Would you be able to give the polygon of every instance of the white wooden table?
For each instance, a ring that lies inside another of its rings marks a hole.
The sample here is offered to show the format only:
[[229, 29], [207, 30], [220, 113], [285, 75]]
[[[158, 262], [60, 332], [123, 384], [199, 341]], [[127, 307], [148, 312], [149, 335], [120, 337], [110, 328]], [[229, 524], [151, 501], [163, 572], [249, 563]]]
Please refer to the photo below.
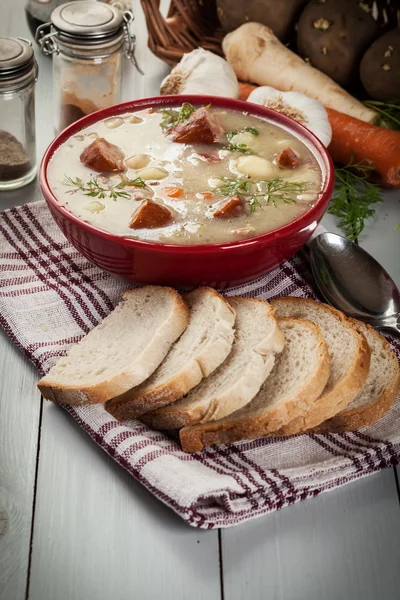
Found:
[[[126, 598], [138, 600], [317, 600], [394, 600], [400, 598], [400, 514], [398, 478], [393, 468], [340, 489], [232, 529], [219, 531], [201, 531], [190, 528], [121, 469], [94, 443], [63, 410], [41, 401], [36, 385], [38, 373], [0, 331], [0, 533], [0, 600], [121, 600]], [[400, 193], [388, 194], [359, 242], [378, 259], [400, 285], [400, 234], [392, 231], [400, 219]], [[135, 0], [137, 52], [145, 77], [131, 73], [130, 82], [125, 88], [125, 99], [155, 95], [167, 67], [147, 50], [145, 22], [138, 1]], [[51, 62], [37, 53], [41, 73], [37, 88], [37, 124], [39, 157], [53, 137], [51, 113]], [[24, 0], [2, 1], [0, 7], [0, 35], [30, 36], [23, 13]], [[20, 191], [0, 194], [0, 209], [41, 198], [36, 182]], [[336, 230], [333, 217], [326, 216], [323, 224], [330, 230]]]

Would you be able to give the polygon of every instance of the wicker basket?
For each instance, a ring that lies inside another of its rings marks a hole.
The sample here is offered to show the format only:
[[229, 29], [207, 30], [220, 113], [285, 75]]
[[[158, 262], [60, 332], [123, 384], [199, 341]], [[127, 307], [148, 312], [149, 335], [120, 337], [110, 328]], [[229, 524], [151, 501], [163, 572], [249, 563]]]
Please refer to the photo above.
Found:
[[[171, 0], [169, 11], [167, 17], [163, 17], [160, 11], [160, 0], [140, 0], [146, 18], [148, 33], [148, 45], [152, 52], [161, 59], [171, 65], [178, 63], [184, 54], [198, 47], [202, 47], [215, 53], [222, 55], [221, 43], [224, 36], [217, 14], [217, 0]], [[387, 27], [400, 27], [400, 11], [398, 5], [399, 0], [377, 0], [378, 24], [388, 21]], [[374, 0], [366, 0], [367, 4], [372, 4]]]
[[178, 63], [184, 54], [198, 47], [206, 49], [218, 54], [222, 55], [221, 44], [223, 35], [217, 15], [216, 0], [172, 0], [167, 17], [163, 17], [160, 11], [160, 0], [140, 0], [145, 15], [149, 37], [148, 44], [151, 51], [161, 59], [171, 65]]

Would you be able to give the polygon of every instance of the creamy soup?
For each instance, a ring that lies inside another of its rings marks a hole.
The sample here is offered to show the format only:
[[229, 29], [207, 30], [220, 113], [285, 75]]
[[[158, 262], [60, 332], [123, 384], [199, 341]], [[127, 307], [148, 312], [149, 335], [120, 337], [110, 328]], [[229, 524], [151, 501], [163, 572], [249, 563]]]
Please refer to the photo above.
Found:
[[189, 104], [179, 108], [159, 111], [144, 110], [103, 120], [81, 131], [56, 150], [48, 165], [49, 184], [58, 201], [81, 219], [111, 233], [126, 237], [166, 244], [199, 244], [232, 242], [262, 234], [287, 224], [309, 210], [320, 194], [322, 182], [320, 166], [307, 145], [282, 128], [245, 113], [204, 107], [196, 110]]

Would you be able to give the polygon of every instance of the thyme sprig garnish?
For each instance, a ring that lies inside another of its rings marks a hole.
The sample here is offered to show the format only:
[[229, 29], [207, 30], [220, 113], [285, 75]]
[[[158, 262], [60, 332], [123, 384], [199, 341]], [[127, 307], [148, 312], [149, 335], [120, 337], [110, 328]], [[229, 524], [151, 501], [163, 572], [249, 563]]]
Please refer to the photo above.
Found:
[[342, 228], [346, 236], [352, 240], [356, 240], [364, 229], [366, 220], [374, 216], [375, 212], [374, 205], [382, 201], [381, 189], [379, 185], [367, 180], [373, 170], [372, 166], [361, 163], [354, 163], [351, 161], [347, 166], [341, 167], [337, 167], [335, 171], [336, 175], [335, 188], [328, 211], [339, 218], [339, 227]]
[[374, 124], [378, 126], [386, 127], [390, 129], [396, 130], [400, 130], [400, 100], [390, 101], [392, 102], [373, 101], [367, 100], [369, 101], [364, 101], [364, 105], [374, 110], [378, 113], [374, 120]]
[[[160, 125], [164, 132], [168, 132], [171, 128], [182, 122], [187, 120], [197, 109], [191, 104], [185, 101], [178, 110], [174, 109], [161, 109], [160, 112], [163, 116]], [[209, 108], [210, 106], [209, 104], [204, 108]]]
[[233, 178], [223, 177], [224, 184], [214, 189], [214, 193], [223, 196], [233, 196], [237, 194], [244, 196], [249, 204], [250, 211], [253, 212], [259, 207], [263, 207], [263, 204], [277, 206], [278, 203], [283, 203], [290, 204], [296, 202], [296, 196], [306, 190], [308, 186], [308, 182], [294, 182], [279, 178], [268, 180], [262, 180], [254, 181], [249, 178]]
[[89, 180], [85, 183], [79, 176], [74, 179], [66, 175], [65, 175], [62, 183], [72, 188], [67, 193], [73, 194], [80, 190], [85, 196], [94, 197], [102, 199], [108, 197], [115, 201], [119, 198], [129, 199], [131, 197], [131, 193], [125, 190], [126, 187], [134, 187], [145, 188], [146, 184], [144, 180], [139, 177], [132, 180], [127, 179], [121, 181], [116, 184], [109, 182], [102, 186], [98, 179], [100, 178], [91, 176]]

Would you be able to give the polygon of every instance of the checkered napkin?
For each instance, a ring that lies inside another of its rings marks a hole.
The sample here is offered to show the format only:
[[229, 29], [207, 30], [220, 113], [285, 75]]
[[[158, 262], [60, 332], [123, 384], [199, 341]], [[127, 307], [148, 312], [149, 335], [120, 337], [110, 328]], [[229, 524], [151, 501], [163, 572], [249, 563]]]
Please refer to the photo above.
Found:
[[[400, 398], [395, 405], [377, 424], [353, 433], [329, 435], [300, 435], [282, 439], [260, 438], [231, 445], [220, 445], [192, 455], [183, 454], [175, 440], [134, 420], [122, 425], [112, 418], [101, 405], [85, 407], [67, 407], [68, 412], [99, 446], [158, 498], [170, 507], [192, 526], [204, 528], [228, 527], [319, 494], [399, 462], [400, 452]], [[53, 221], [44, 203], [40, 202], [8, 210], [0, 214], [0, 295], [1, 323], [6, 332], [36, 366], [40, 373], [45, 373], [67, 350], [111, 311], [128, 285], [104, 273], [84, 259], [65, 239]], [[279, 295], [314, 296], [306, 251], [270, 274], [249, 284], [231, 289], [226, 294], [268, 298]], [[400, 359], [400, 342], [391, 337], [389, 341]]]

